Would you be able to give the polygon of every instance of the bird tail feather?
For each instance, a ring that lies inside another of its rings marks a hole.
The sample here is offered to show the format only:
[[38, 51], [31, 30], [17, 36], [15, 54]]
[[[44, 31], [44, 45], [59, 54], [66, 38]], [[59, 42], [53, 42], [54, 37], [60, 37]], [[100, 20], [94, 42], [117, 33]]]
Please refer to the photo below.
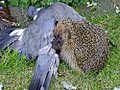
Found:
[[11, 28], [8, 28], [10, 29], [0, 31], [0, 49], [4, 48], [10, 44], [12, 42], [17, 39], [17, 37], [8, 35], [15, 29]]
[[18, 29], [14, 28], [10, 28], [5, 30], [0, 31], [0, 50], [7, 47], [8, 46], [14, 42], [18, 40], [19, 40], [19, 39], [23, 34], [24, 30], [27, 30], [25, 29]]

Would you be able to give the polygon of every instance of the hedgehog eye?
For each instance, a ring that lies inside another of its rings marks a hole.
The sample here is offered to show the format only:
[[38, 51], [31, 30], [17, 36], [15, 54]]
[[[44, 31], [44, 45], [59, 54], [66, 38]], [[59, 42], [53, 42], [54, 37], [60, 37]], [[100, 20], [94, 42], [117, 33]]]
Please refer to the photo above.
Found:
[[58, 22], [59, 21], [55, 21], [55, 26], [57, 26]]

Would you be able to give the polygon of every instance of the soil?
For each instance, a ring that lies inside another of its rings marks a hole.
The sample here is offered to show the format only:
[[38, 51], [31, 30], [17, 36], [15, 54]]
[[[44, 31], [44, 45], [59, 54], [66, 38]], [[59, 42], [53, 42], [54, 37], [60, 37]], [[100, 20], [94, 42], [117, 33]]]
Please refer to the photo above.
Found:
[[20, 22], [21, 26], [25, 26], [29, 25], [30, 22], [28, 17], [27, 14], [27, 10], [23, 9], [19, 7], [9, 7], [10, 12], [13, 17], [15, 17], [18, 22]]

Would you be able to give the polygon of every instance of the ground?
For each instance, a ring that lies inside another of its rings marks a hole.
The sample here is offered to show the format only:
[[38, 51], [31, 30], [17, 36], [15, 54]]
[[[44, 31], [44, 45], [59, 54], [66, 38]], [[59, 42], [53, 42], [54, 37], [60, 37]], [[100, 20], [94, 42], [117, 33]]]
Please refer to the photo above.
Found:
[[[100, 74], [94, 74], [96, 73], [92, 72], [89, 74], [83, 74], [71, 69], [63, 62], [60, 63], [59, 69], [58, 73], [59, 73], [57, 81], [55, 78], [52, 78], [52, 81], [50, 86], [50, 90], [64, 90], [63, 87], [63, 81], [67, 81], [66, 82], [71, 84], [76, 87], [77, 87], [77, 90], [113, 90], [114, 87], [119, 87], [120, 85], [120, 16], [116, 14], [111, 12], [112, 13], [107, 13], [103, 15], [95, 17], [92, 16], [88, 18], [87, 19], [93, 23], [97, 24], [98, 25], [108, 31], [108, 35], [113, 43], [118, 47], [114, 47], [110, 46], [108, 60], [105, 66], [99, 73]], [[35, 65], [35, 61], [30, 62], [27, 60], [25, 56], [20, 57], [16, 51], [10, 52], [8, 49], [8, 52], [4, 54], [4, 55], [0, 53], [0, 59], [1, 57], [0, 64], [0, 82], [4, 85], [4, 89], [7, 90], [27, 90], [28, 86], [30, 83], [33, 71], [34, 71]]]

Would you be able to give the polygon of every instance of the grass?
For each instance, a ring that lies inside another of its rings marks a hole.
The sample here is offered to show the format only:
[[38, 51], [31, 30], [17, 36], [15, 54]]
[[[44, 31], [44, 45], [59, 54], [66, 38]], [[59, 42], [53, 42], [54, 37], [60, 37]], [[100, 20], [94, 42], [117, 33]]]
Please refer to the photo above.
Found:
[[0, 81], [4, 86], [4, 90], [23, 90], [28, 87], [29, 83], [31, 79], [33, 67], [34, 67], [35, 63], [29, 62], [26, 58], [25, 56], [21, 56], [15, 51], [13, 51], [7, 50], [7, 52], [3, 54], [4, 53], [0, 53], [1, 58], [0, 63]]
[[[102, 27], [109, 32], [108, 33], [108, 34], [113, 43], [117, 46], [117, 48], [113, 47], [110, 47], [110, 51], [108, 59], [108, 61], [103, 69], [99, 74], [95, 74], [94, 72], [91, 73], [86, 75], [71, 69], [66, 64], [62, 62], [59, 67], [59, 74], [57, 80], [54, 78], [53, 78], [50, 86], [50, 90], [64, 90], [63, 87], [63, 81], [65, 81], [77, 87], [77, 90], [113, 90], [114, 87], [119, 87], [120, 85], [120, 16], [117, 15], [113, 13], [107, 13], [106, 15], [95, 18], [89, 18], [90, 21]], [[0, 53], [1, 58], [0, 63], [0, 82], [2, 82], [4, 86], [5, 90], [27, 90], [29, 84], [32, 76], [32, 72], [33, 72], [35, 66], [35, 62], [30, 62], [25, 58], [27, 57], [23, 56], [21, 57], [16, 51], [12, 51], [12, 52], [8, 50], [8, 52], [3, 54]]]

